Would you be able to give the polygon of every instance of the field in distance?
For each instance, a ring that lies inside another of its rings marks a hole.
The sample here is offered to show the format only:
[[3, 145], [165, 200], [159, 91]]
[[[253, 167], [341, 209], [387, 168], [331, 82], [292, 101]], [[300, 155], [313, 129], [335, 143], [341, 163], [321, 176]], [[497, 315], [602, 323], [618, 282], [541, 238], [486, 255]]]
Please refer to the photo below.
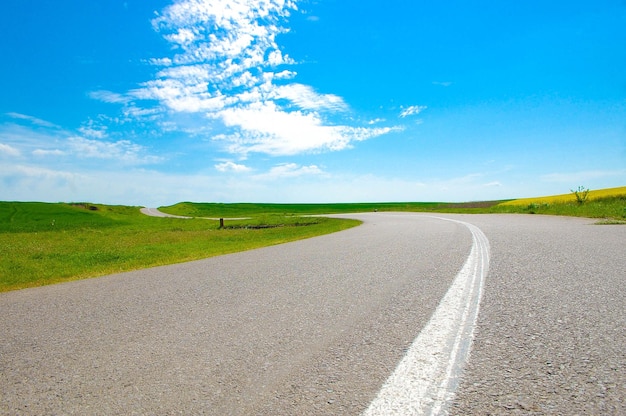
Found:
[[183, 219], [150, 217], [140, 213], [140, 207], [114, 206], [85, 203], [74, 204], [23, 202], [0, 202], [0, 292], [110, 274], [142, 268], [194, 260], [302, 239], [342, 230], [360, 224], [355, 220], [303, 217], [288, 217], [273, 215], [256, 215], [245, 221], [229, 221], [224, 229], [219, 229], [219, 222], [202, 219]]
[[379, 203], [344, 203], [322, 204], [273, 204], [249, 203], [231, 204], [182, 202], [171, 206], [159, 207], [161, 211], [171, 214], [195, 217], [237, 217], [262, 214], [285, 215], [305, 215], [383, 211], [416, 212], [479, 213], [523, 213], [576, 216], [605, 219], [609, 222], [617, 223], [626, 220], [626, 186], [589, 191], [586, 201], [579, 203], [573, 193], [551, 196], [501, 201], [480, 201], [459, 203], [437, 202], [401, 202]]
[[381, 211], [394, 212], [468, 212], [477, 211], [486, 212], [485, 210], [499, 204], [504, 201], [481, 201], [477, 202], [458, 203], [436, 202], [404, 202], [358, 203], [281, 204], [261, 203], [233, 203], [229, 204], [217, 203], [205, 203], [183, 202], [169, 206], [160, 207], [159, 210], [166, 213], [176, 215], [196, 217], [219, 218], [238, 217], [254, 215], [265, 215], [269, 214], [280, 215], [310, 215], [348, 213]]
[[[320, 204], [231, 204], [185, 202], [160, 208], [163, 212], [197, 218], [187, 219], [150, 217], [140, 213], [140, 207], [74, 203], [0, 202], [0, 292], [110, 274], [142, 268], [188, 261], [292, 241], [338, 231], [358, 225], [359, 221], [306, 216], [320, 214], [385, 211], [473, 213], [522, 213], [583, 216], [602, 219], [603, 223], [615, 224], [626, 223], [626, 186], [590, 192], [587, 200], [580, 205], [572, 194], [506, 201], [492, 201], [457, 203], [436, 202]], [[218, 221], [201, 218], [227, 218], [224, 228], [220, 228]], [[244, 220], [227, 220], [240, 217], [248, 217]]]
[[[502, 205], [527, 205], [532, 203], [541, 204], [548, 204], [561, 203], [565, 204], [578, 202], [573, 189], [569, 193], [557, 195], [540, 197], [526, 198], [513, 200], [502, 203]], [[591, 202], [595, 200], [599, 200], [617, 198], [622, 198], [626, 197], [626, 186], [624, 187], [608, 188], [596, 190], [589, 190], [588, 197], [586, 202]]]
[[626, 222], [626, 187], [618, 187], [596, 190], [590, 190], [587, 194], [583, 187], [581, 192], [577, 188], [578, 198], [573, 191], [567, 194], [512, 200], [501, 203], [493, 207], [491, 212], [505, 212], [576, 216], [603, 219], [600, 223], [609, 224], [622, 224]]

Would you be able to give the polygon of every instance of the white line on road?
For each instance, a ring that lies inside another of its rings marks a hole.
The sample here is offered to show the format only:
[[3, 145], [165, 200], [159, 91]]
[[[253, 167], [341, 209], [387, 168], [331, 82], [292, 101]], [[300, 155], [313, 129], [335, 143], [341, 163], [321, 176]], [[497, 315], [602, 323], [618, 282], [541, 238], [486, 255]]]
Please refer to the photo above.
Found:
[[363, 414], [364, 416], [385, 415], [434, 415], [445, 414], [457, 388], [463, 366], [468, 359], [477, 318], [484, 280], [487, 274], [489, 265], [489, 243], [485, 235], [478, 227], [465, 222], [439, 217], [430, 217], [462, 224], [467, 227], [472, 234], [473, 242], [471, 251], [464, 265], [430, 319], [408, 350], [405, 356], [383, 386], [378, 395]]

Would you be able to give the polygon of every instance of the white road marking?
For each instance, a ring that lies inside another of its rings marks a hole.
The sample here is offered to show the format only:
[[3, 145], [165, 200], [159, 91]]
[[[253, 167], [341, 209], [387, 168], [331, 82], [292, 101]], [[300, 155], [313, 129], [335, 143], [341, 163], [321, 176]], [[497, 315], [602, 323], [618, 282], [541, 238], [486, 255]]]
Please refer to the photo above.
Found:
[[463, 366], [468, 359], [477, 319], [484, 280], [487, 274], [489, 265], [489, 241], [479, 228], [469, 223], [440, 217], [430, 217], [462, 224], [472, 232], [473, 242], [471, 251], [463, 267], [426, 325], [410, 347], [406, 354], [363, 415], [367, 416], [382, 415], [436, 415], [445, 414], [457, 388]]

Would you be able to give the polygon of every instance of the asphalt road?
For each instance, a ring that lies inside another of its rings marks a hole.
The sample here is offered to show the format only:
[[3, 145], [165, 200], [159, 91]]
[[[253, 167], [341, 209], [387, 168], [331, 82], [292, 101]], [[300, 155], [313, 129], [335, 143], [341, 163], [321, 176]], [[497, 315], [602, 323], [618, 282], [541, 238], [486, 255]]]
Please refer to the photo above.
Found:
[[491, 243], [491, 260], [489, 274], [486, 280], [473, 350], [451, 414], [488, 414], [626, 415], [626, 225], [592, 225], [595, 220], [530, 215], [526, 216], [482, 216], [466, 218], [485, 232]]
[[[162, 217], [162, 218], [166, 217], [170, 218], [189, 219], [194, 218], [194, 217], [175, 215], [166, 213], [159, 210], [158, 208], [142, 207], [139, 211], [145, 215], [156, 217]], [[249, 219], [249, 217], [240, 217], [236, 218], [233, 217], [229, 218], [223, 218], [226, 220], [242, 220]], [[213, 220], [218, 220], [221, 218], [215, 217], [195, 217], [197, 218]]]
[[[217, 415], [280, 414], [360, 414], [368, 408], [438, 311], [437, 307], [454, 285], [476, 245], [475, 236], [466, 225], [418, 214], [375, 213], [354, 215], [366, 221], [362, 226], [327, 236], [205, 260], [38, 288], [0, 294], [0, 414], [213, 414]], [[626, 226], [594, 226], [590, 220], [552, 216], [445, 216], [477, 225], [490, 241], [489, 271], [481, 285], [482, 298], [475, 328], [473, 346], [455, 397], [445, 410], [455, 414], [626, 414], [626, 377], [626, 300], [624, 284], [626, 273]]]
[[145, 215], [157, 217], [166, 217], [173, 218], [188, 219], [193, 217], [184, 216], [181, 216], [169, 214], [160, 211], [156, 208], [152, 208], [144, 207], [140, 209], [140, 212], [144, 214]]

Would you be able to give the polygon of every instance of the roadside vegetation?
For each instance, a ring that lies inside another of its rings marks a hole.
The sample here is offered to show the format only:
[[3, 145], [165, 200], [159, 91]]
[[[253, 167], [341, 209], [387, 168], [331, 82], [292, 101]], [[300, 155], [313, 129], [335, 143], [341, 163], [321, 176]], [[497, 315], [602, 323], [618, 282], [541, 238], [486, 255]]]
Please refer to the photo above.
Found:
[[[184, 202], [159, 209], [164, 212], [196, 218], [188, 219], [150, 217], [140, 213], [139, 207], [102, 205], [89, 203], [57, 204], [29, 202], [0, 202], [0, 292], [98, 276], [137, 269], [194, 260], [302, 239], [338, 231], [358, 225], [359, 221], [308, 216], [322, 214], [386, 211], [464, 213], [515, 213], [580, 216], [599, 219], [600, 224], [626, 224], [626, 187], [588, 191], [580, 186], [578, 198], [575, 193], [544, 197], [502, 201], [488, 201], [461, 203], [430, 202], [426, 203], [280, 204], [225, 204]], [[224, 227], [220, 228], [220, 221], [205, 218], [224, 218]]]
[[581, 186], [572, 190], [569, 194], [532, 198], [519, 199], [505, 202], [493, 206], [489, 211], [495, 213], [521, 213], [574, 216], [600, 219], [599, 224], [626, 224], [626, 187], [610, 188], [598, 190], [589, 190]]
[[258, 213], [293, 216], [382, 211], [393, 212], [483, 212], [503, 201], [487, 201], [485, 202], [451, 203], [441, 202], [404, 202], [382, 203], [344, 203], [322, 204], [274, 204], [252, 203], [229, 204], [213, 203], [200, 203], [184, 202], [165, 207], [159, 207], [160, 211], [171, 214], [184, 216], [213, 218], [222, 217], [237, 217], [248, 216], [252, 213]]
[[375, 211], [465, 213], [508, 213], [562, 215], [604, 219], [607, 222], [620, 223], [626, 221], [626, 187], [613, 188], [591, 191], [581, 186], [567, 194], [551, 196], [501, 201], [482, 201], [459, 203], [430, 202], [384, 203], [309, 204], [231, 204], [182, 202], [174, 205], [160, 208], [163, 212], [178, 215], [197, 217], [239, 217], [259, 213], [293, 216], [340, 213], [369, 212]]
[[0, 292], [85, 278], [149, 267], [193, 260], [287, 242], [342, 230], [359, 224], [359, 221], [311, 217], [287, 217], [275, 215], [257, 215], [248, 220], [226, 222], [224, 229], [220, 229], [218, 221], [196, 219], [156, 218], [141, 214], [138, 207], [97, 205], [93, 204], [61, 204], [10, 202], [0, 202]]

